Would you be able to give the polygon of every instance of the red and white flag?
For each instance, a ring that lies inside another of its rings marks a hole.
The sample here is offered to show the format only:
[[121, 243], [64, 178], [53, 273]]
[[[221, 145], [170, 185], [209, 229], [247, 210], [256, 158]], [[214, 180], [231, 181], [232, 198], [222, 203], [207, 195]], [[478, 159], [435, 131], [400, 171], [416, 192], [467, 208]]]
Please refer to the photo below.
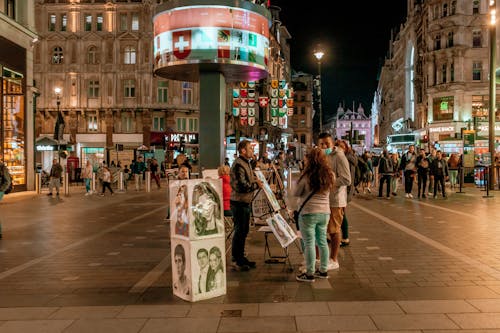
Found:
[[183, 30], [179, 31], [174, 31], [172, 37], [173, 49], [173, 53], [175, 57], [179, 59], [183, 59], [187, 58], [190, 54], [191, 50], [191, 30]]

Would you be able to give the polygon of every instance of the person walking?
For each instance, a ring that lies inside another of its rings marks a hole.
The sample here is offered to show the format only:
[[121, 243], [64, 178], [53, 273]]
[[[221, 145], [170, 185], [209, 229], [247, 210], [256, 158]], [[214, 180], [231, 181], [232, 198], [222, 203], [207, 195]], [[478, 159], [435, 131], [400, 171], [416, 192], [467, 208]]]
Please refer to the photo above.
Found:
[[378, 197], [383, 198], [383, 186], [386, 182], [386, 198], [390, 200], [391, 184], [391, 180], [393, 173], [394, 168], [392, 163], [392, 159], [390, 158], [387, 150], [384, 150], [379, 160], [378, 173], [380, 178], [379, 185], [379, 190]]
[[139, 156], [136, 162], [134, 163], [132, 171], [135, 181], [135, 185], [136, 191], [139, 191], [142, 186], [144, 173], [146, 169], [146, 165], [144, 161], [142, 156]]
[[102, 191], [101, 196], [104, 196], [105, 194], [105, 189], [108, 188], [111, 193], [112, 196], [114, 193], [111, 187], [111, 174], [110, 169], [106, 166], [104, 166], [103, 169], [102, 187]]
[[391, 154], [391, 159], [393, 167], [393, 172], [391, 180], [391, 193], [393, 196], [397, 196], [398, 182], [401, 177], [400, 170], [399, 171], [400, 161], [399, 154], [396, 152]]
[[436, 154], [436, 158], [432, 162], [430, 171], [434, 178], [434, 185], [433, 198], [437, 198], [438, 183], [441, 188], [443, 198], [446, 198], [445, 181], [448, 176], [448, 166], [446, 162], [442, 157], [442, 152], [438, 150]]
[[255, 177], [250, 162], [254, 154], [252, 146], [250, 141], [246, 140], [242, 140], [238, 145], [238, 151], [239, 155], [233, 163], [230, 175], [231, 188], [230, 205], [233, 216], [234, 230], [232, 242], [232, 257], [235, 262], [235, 269], [242, 271], [247, 271], [251, 268], [256, 268], [256, 263], [247, 259], [244, 254], [246, 238], [249, 231], [249, 227], [251, 208], [251, 204], [253, 197], [253, 192], [262, 186], [262, 182]]
[[84, 180], [86, 189], [85, 197], [92, 194], [91, 185], [92, 178], [93, 172], [93, 168], [91, 163], [90, 160], [87, 160], [85, 167], [83, 169], [82, 176]]
[[401, 161], [400, 169], [403, 171], [403, 175], [405, 184], [405, 194], [406, 198], [413, 198], [412, 191], [413, 183], [417, 168], [416, 167], [416, 160], [417, 156], [415, 152], [415, 146], [410, 144], [408, 151], [402, 156]]
[[[358, 161], [358, 157], [356, 155], [355, 151], [348, 145], [347, 141], [343, 140], [345, 145], [346, 149], [345, 155], [349, 163], [349, 168], [351, 176], [351, 180], [353, 180], [355, 176]], [[350, 245], [349, 234], [349, 226], [348, 219], [346, 214], [346, 210], [347, 206], [343, 209], [344, 211], [343, 218], [341, 226], [341, 234], [342, 234], [340, 246], [342, 247]], [[347, 188], [347, 205], [348, 205], [354, 195], [355, 191], [355, 186], [351, 183]]]
[[157, 186], [159, 190], [161, 188], [160, 184], [159, 165], [156, 159], [154, 158], [152, 158], [150, 164], [150, 169], [152, 180], [153, 178]]
[[48, 196], [52, 196], [53, 194], [53, 189], [55, 186], [56, 192], [56, 196], [59, 197], [60, 184], [61, 176], [62, 178], [63, 169], [57, 159], [53, 159], [53, 163], [50, 172], [49, 191]]
[[341, 226], [344, 213], [344, 209], [347, 205], [347, 186], [351, 185], [351, 176], [349, 168], [349, 163], [345, 155], [345, 145], [342, 141], [338, 140], [334, 143], [331, 134], [322, 132], [319, 136], [318, 145], [324, 151], [328, 158], [330, 165], [335, 176], [335, 184], [333, 188], [330, 192], [329, 200], [330, 210], [330, 216], [327, 231], [330, 237], [330, 259], [328, 265], [328, 270], [339, 269], [338, 255], [341, 239]]
[[[328, 278], [327, 270], [329, 261], [329, 250], [326, 237], [328, 222], [330, 218], [329, 199], [331, 190], [335, 183], [335, 176], [328, 162], [327, 157], [319, 148], [314, 148], [306, 155], [305, 162], [305, 168], [301, 174], [294, 192], [294, 196], [299, 197], [301, 204], [308, 200], [303, 206], [298, 221], [304, 246], [304, 252], [306, 271], [296, 276], [296, 281], [307, 282], [315, 282], [315, 277], [322, 278]], [[319, 269], [315, 271], [316, 245], [318, 249], [320, 261]]]
[[459, 168], [460, 166], [460, 158], [458, 154], [456, 153], [452, 153], [447, 161], [449, 173], [450, 186], [453, 190], [456, 187]]
[[426, 189], [429, 171], [430, 165], [429, 161], [426, 155], [425, 150], [421, 149], [420, 151], [420, 155], [418, 156], [416, 161], [417, 165], [418, 185], [418, 198], [426, 198]]
[[224, 164], [218, 168], [218, 173], [219, 177], [222, 181], [223, 204], [224, 212], [224, 216], [233, 216], [231, 215], [230, 202], [231, 191], [230, 178], [230, 167]]

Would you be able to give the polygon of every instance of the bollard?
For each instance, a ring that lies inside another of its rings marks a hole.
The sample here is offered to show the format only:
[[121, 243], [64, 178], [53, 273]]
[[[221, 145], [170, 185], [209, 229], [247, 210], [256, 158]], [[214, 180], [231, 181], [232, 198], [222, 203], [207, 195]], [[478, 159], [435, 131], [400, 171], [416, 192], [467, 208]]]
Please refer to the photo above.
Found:
[[91, 193], [96, 193], [96, 173], [94, 172], [92, 173], [91, 186]]
[[120, 171], [119, 174], [118, 186], [118, 190], [121, 192], [124, 192], [124, 175], [123, 171]]
[[67, 171], [64, 175], [63, 180], [64, 192], [65, 196], [69, 196], [69, 174]]
[[41, 182], [42, 175], [41, 173], [37, 173], [36, 176], [36, 185], [35, 183], [36, 188], [36, 192], [37, 194], [41, 194], [41, 186], [42, 180]]
[[145, 174], [145, 186], [146, 192], [151, 192], [151, 173], [150, 171], [146, 171]]

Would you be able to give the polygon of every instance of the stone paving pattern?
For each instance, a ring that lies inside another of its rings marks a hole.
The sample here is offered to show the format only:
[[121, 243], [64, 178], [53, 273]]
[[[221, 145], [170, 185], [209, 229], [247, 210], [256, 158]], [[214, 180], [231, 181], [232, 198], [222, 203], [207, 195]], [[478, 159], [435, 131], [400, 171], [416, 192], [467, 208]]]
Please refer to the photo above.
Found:
[[[340, 270], [331, 272], [329, 280], [318, 280], [312, 284], [295, 282], [295, 275], [302, 258], [297, 246], [292, 245], [289, 249], [293, 272], [284, 264], [264, 264], [264, 235], [253, 226], [247, 244], [248, 257], [257, 261], [258, 268], [249, 272], [237, 272], [227, 268], [227, 295], [191, 304], [173, 296], [170, 260], [169, 222], [165, 222], [167, 197], [165, 188], [148, 193], [134, 191], [113, 196], [84, 196], [81, 188], [71, 188], [72, 195], [58, 199], [32, 193], [16, 193], [6, 196], [0, 204], [3, 237], [0, 241], [0, 332], [298, 332], [500, 332], [500, 192], [492, 192], [493, 198], [483, 198], [484, 192], [470, 185], [463, 194], [450, 193], [449, 199], [407, 200], [400, 195], [387, 200], [370, 195], [357, 195], [348, 208], [351, 245], [340, 250]], [[270, 239], [272, 254], [283, 253], [276, 240]]]

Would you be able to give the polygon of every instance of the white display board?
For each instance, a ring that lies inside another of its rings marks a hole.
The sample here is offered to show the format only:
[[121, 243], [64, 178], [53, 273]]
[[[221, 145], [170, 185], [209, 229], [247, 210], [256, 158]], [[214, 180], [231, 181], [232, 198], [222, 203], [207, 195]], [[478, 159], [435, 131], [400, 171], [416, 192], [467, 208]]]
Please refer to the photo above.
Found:
[[264, 192], [271, 206], [274, 211], [278, 211], [282, 208], [281, 207], [274, 193], [266, 179], [263, 173], [259, 170], [255, 170], [255, 173], [258, 178], [263, 184], [262, 189]]
[[171, 221], [171, 236], [184, 238], [192, 240], [219, 237], [224, 237], [225, 231], [224, 227], [223, 214], [222, 183], [221, 179], [208, 179], [196, 179], [171, 181], [169, 189], [170, 193]]
[[280, 213], [275, 213], [266, 220], [273, 233], [283, 248], [287, 247], [290, 244], [297, 238], [297, 234], [295, 232], [283, 217]]
[[202, 178], [207, 178], [218, 179], [219, 177], [218, 170], [216, 169], [206, 169], [202, 171]]

